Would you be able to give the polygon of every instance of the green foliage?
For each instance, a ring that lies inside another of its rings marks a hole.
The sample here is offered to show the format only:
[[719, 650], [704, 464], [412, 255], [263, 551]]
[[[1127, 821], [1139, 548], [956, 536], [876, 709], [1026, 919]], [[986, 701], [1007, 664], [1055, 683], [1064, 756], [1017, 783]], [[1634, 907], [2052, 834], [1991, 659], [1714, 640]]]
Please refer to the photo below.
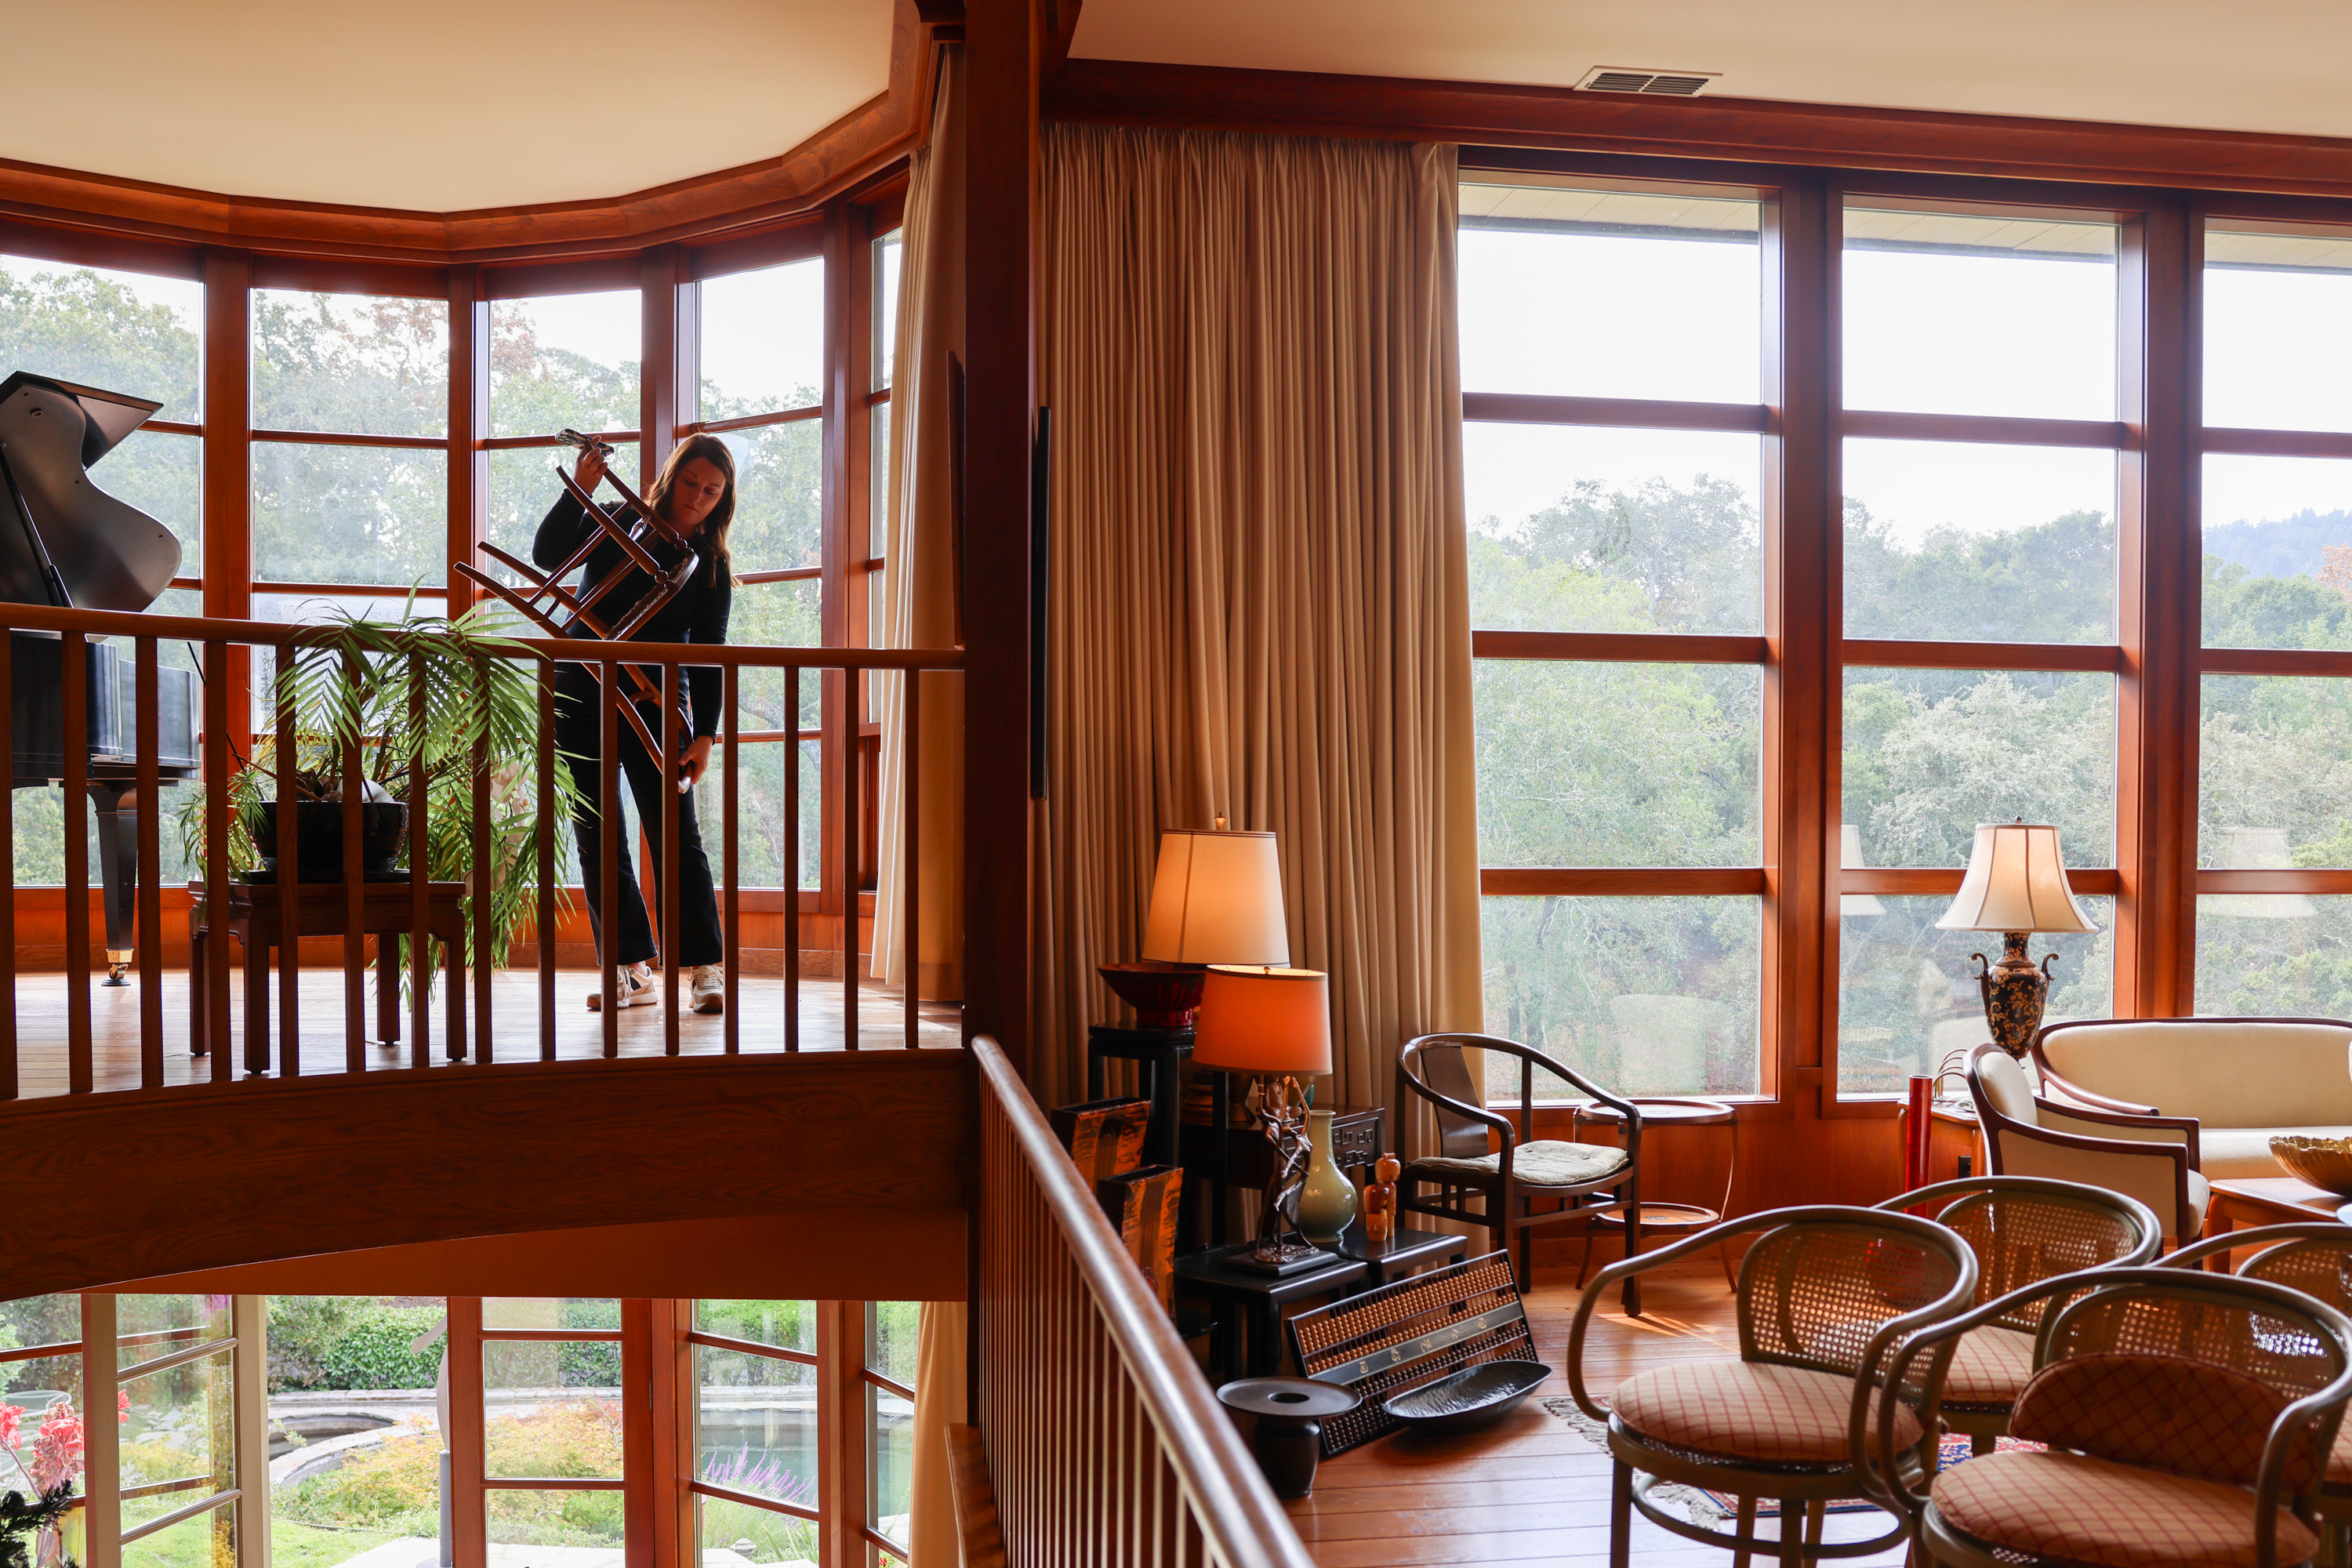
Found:
[[702, 1331], [725, 1337], [814, 1353], [816, 1348], [814, 1302], [795, 1300], [720, 1299], [696, 1301], [696, 1327]]
[[439, 1306], [391, 1306], [365, 1297], [273, 1296], [268, 1298], [268, 1375], [271, 1393], [299, 1389], [423, 1389], [436, 1386], [444, 1342], [438, 1337], [418, 1352], [410, 1345], [443, 1318]]
[[819, 1557], [815, 1523], [793, 1516], [719, 1499], [704, 1497], [696, 1499], [699, 1508], [701, 1547], [706, 1551], [741, 1550], [741, 1543], [751, 1543], [743, 1554], [757, 1564], [800, 1561], [815, 1562]]
[[394, 1438], [379, 1446], [350, 1452], [334, 1469], [273, 1491], [273, 1512], [277, 1517], [339, 1530], [364, 1530], [392, 1535], [438, 1536], [440, 1440], [432, 1435]]
[[915, 1388], [920, 1310], [920, 1302], [883, 1301], [869, 1303], [868, 1339], [866, 1356], [868, 1365], [908, 1388]]

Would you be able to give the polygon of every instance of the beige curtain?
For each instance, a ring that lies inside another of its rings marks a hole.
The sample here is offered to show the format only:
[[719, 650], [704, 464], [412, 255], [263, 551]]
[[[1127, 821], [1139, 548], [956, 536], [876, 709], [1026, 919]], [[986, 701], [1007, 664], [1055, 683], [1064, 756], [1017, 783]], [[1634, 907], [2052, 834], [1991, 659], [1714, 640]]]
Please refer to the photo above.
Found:
[[964, 1302], [923, 1302], [919, 1316], [917, 1375], [908, 1543], [911, 1568], [956, 1568], [961, 1555], [949, 1473], [947, 1429], [966, 1423], [968, 1308]]
[[[963, 345], [963, 200], [961, 142], [962, 49], [945, 47], [929, 145], [913, 153], [905, 211], [892, 387], [887, 516], [884, 537], [886, 605], [877, 645], [945, 648], [957, 643], [948, 359]], [[919, 773], [920, 844], [914, 857], [919, 881], [919, 994], [931, 999], [961, 997], [962, 677], [946, 672], [920, 676]], [[910, 847], [904, 840], [904, 675], [878, 679], [880, 723], [879, 856], [871, 973], [887, 983], [904, 984], [909, 973], [900, 894]]]
[[1320, 1102], [1394, 1105], [1397, 1048], [1417, 1032], [1478, 1027], [1481, 1015], [1466, 574], [1454, 306], [1455, 156], [1448, 147], [1055, 124], [1045, 140], [1044, 385], [1053, 414], [1051, 782], [1038, 899], [1034, 1089], [1045, 1104], [1081, 1099], [1086, 1025], [1124, 1017], [1094, 966], [1136, 957], [1160, 829], [1229, 820], [1279, 834], [1294, 963], [1330, 973], [1336, 1074]]

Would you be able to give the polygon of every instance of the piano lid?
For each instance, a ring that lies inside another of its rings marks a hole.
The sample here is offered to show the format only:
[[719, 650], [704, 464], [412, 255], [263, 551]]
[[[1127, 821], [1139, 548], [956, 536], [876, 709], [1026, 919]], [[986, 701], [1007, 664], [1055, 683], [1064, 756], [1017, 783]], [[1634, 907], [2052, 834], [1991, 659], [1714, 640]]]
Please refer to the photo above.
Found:
[[[183, 552], [175, 536], [157, 520], [99, 489], [85, 471], [156, 412], [161, 404], [18, 371], [0, 382], [0, 601], [56, 605], [60, 587], [69, 607], [139, 612], [151, 606], [178, 572]], [[24, 509], [5, 489], [11, 479]]]

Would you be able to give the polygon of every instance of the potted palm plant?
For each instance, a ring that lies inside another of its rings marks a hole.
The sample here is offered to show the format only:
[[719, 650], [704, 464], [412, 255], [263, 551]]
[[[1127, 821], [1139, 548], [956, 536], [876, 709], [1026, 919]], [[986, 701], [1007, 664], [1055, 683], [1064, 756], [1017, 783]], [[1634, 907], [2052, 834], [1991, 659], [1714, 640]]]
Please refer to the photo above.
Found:
[[[343, 872], [343, 793], [346, 753], [355, 745], [360, 758], [364, 868], [371, 877], [406, 873], [412, 762], [421, 758], [426, 814], [426, 877], [470, 883], [465, 902], [468, 944], [478, 919], [489, 921], [493, 963], [504, 965], [514, 931], [537, 900], [537, 835], [569, 820], [578, 797], [568, 768], [555, 768], [552, 798], [540, 802], [532, 785], [539, 749], [537, 663], [485, 606], [456, 620], [415, 614], [413, 597], [401, 620], [374, 622], [339, 609], [299, 646], [282, 650], [270, 689], [277, 704], [290, 701], [295, 717], [294, 756], [281, 773], [275, 732], [257, 736], [254, 757], [243, 760], [228, 785], [230, 871], [260, 881], [277, 877], [278, 811], [295, 809], [298, 880], [341, 881]], [[474, 773], [478, 743], [486, 751], [490, 774], [489, 867], [474, 866]], [[176, 816], [184, 852], [201, 868], [207, 800], [200, 788], [185, 798]]]

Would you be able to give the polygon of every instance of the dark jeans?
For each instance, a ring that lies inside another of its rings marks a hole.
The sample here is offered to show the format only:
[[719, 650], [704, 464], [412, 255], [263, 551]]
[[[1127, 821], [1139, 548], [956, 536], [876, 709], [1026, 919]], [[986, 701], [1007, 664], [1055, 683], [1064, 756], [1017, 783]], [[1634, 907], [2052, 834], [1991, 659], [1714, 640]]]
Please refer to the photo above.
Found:
[[[580, 866], [592, 921], [601, 951], [604, 948], [601, 889], [601, 792], [602, 693], [596, 676], [583, 666], [567, 665], [559, 668], [556, 683], [555, 740], [565, 757], [583, 803], [574, 823]], [[668, 963], [688, 967], [720, 963], [724, 951], [714, 883], [700, 837], [692, 792], [678, 797], [678, 929], [668, 947]], [[625, 719], [619, 722], [619, 761], [639, 826], [655, 850], [657, 898], [663, 873], [658, 852], [665, 795], [674, 790], [674, 774], [650, 756]], [[635, 857], [625, 837], [617, 858], [620, 920], [617, 952], [606, 961], [625, 965], [651, 960], [657, 950], [646, 903], [634, 871]], [[658, 707], [648, 704], [639, 710], [656, 734], [660, 734]]]

